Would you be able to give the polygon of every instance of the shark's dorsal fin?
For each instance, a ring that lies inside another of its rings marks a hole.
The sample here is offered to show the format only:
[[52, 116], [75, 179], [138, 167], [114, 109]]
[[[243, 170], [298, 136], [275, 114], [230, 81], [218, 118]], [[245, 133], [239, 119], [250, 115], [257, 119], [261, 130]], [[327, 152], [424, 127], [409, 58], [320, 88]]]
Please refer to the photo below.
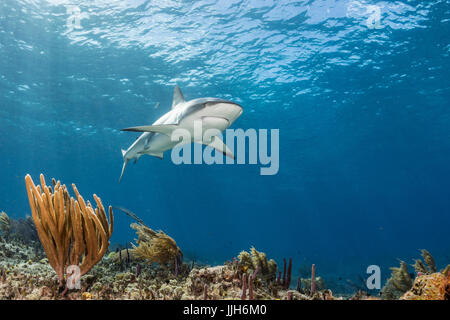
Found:
[[185, 102], [185, 100], [180, 88], [176, 85], [174, 89], [173, 101], [172, 105], [172, 109], [176, 108], [177, 105], [181, 103]]

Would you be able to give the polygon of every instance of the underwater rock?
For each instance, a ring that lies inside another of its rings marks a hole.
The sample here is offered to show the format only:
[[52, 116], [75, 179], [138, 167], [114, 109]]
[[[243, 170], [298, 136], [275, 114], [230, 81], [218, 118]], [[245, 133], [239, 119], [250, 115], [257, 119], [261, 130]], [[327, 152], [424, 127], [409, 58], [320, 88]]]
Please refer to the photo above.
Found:
[[400, 299], [403, 300], [450, 300], [450, 277], [438, 272], [432, 274], [424, 274], [419, 276], [415, 279], [411, 289], [404, 294]]

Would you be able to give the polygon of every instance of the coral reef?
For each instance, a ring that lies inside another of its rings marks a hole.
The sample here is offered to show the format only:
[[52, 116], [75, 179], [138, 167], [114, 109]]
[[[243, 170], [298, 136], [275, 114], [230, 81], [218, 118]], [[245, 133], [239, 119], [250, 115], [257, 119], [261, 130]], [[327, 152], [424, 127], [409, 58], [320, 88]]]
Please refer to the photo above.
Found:
[[415, 259], [414, 267], [417, 277], [413, 280], [411, 276], [408, 272], [406, 263], [401, 260], [400, 268], [391, 268], [392, 272], [391, 277], [381, 291], [381, 297], [384, 299], [421, 300], [446, 300], [450, 299], [450, 264], [440, 272], [436, 272], [437, 268], [433, 256], [426, 250], [422, 248], [421, 253], [423, 260]]
[[440, 272], [437, 272], [437, 268], [435, 264], [435, 261], [431, 254], [426, 250], [422, 248], [421, 253], [423, 260], [415, 260], [414, 268], [417, 274], [411, 289], [406, 292], [401, 298], [403, 300], [450, 300], [450, 265], [446, 265], [448, 266]]
[[109, 211], [109, 224], [101, 200], [94, 193], [94, 198], [97, 204], [97, 208], [93, 208], [89, 201], [86, 203], [74, 184], [71, 184], [76, 196], [76, 200], [69, 195], [67, 188], [58, 181], [53, 180], [54, 191], [46, 184], [44, 176], [40, 175], [41, 186], [36, 187], [30, 175], [25, 176], [27, 191], [33, 218], [37, 229], [39, 238], [43, 246], [50, 265], [55, 271], [58, 277], [60, 287], [64, 286], [67, 266], [78, 265], [80, 270], [79, 277], [83, 276], [87, 272], [101, 259], [106, 252], [113, 229], [113, 214], [110, 206]]
[[259, 267], [259, 275], [266, 281], [270, 281], [275, 280], [276, 276], [277, 266], [276, 262], [272, 259], [268, 260], [265, 253], [257, 251], [254, 247], [251, 247], [250, 252], [243, 251], [238, 255], [239, 263], [239, 268], [244, 272], [254, 272]]
[[414, 268], [417, 274], [431, 274], [437, 271], [434, 259], [430, 253], [427, 250], [423, 249], [421, 251], [421, 255], [423, 259], [424, 263], [423, 261], [419, 259], [415, 260]]
[[32, 218], [27, 215], [25, 219], [21, 218], [17, 219], [11, 218], [2, 210], [0, 213], [0, 236], [7, 240], [13, 240], [25, 242], [30, 243], [38, 242], [39, 240], [36, 229], [35, 225]]
[[404, 294], [400, 299], [405, 300], [450, 300], [450, 277], [438, 272], [430, 274], [423, 274], [419, 276], [415, 279], [411, 289]]
[[11, 227], [10, 222], [10, 220], [6, 212], [2, 211], [1, 213], [0, 211], [0, 231], [4, 236], [8, 236]]
[[77, 290], [68, 290], [65, 295], [61, 295], [58, 283], [58, 278], [51, 267], [47, 258], [35, 256], [34, 249], [28, 244], [14, 241], [10, 243], [0, 243], [0, 254], [7, 253], [0, 260], [0, 299], [49, 299], [108, 300], [112, 299], [155, 300], [181, 299], [185, 300], [214, 299], [248, 299], [299, 300], [324, 299], [342, 299], [333, 295], [330, 290], [319, 290], [318, 284], [313, 297], [295, 290], [285, 290], [282, 285], [277, 285], [276, 280], [266, 281], [258, 264], [254, 270], [247, 269], [244, 273], [237, 260], [227, 262], [223, 265], [215, 266], [197, 266], [192, 268], [190, 263], [181, 263], [178, 274], [167, 268], [162, 268], [157, 264], [142, 263], [138, 260], [130, 259], [125, 270], [121, 270], [119, 265], [111, 258], [103, 258], [80, 280], [81, 288]]
[[[53, 300], [57, 299], [72, 300], [208, 300], [214, 299], [233, 300], [341, 300], [345, 299], [358, 300], [377, 300], [381, 297], [371, 296], [362, 289], [351, 295], [334, 295], [332, 291], [326, 288], [323, 279], [317, 275], [316, 264], [303, 274], [308, 278], [297, 277], [297, 291], [290, 288], [291, 271], [293, 266], [292, 259], [284, 259], [284, 265], [276, 278], [277, 271], [275, 261], [267, 259], [266, 255], [252, 247], [249, 252], [243, 250], [238, 257], [217, 266], [210, 266], [181, 262], [181, 251], [173, 239], [161, 232], [156, 232], [142, 224], [132, 224], [138, 235], [137, 245], [130, 249], [128, 243], [122, 251], [118, 246], [115, 252], [110, 252], [93, 265], [80, 280], [80, 289], [66, 289], [61, 295], [60, 276], [56, 274], [43, 250], [37, 250], [33, 243], [12, 239], [0, 241], [0, 299]], [[413, 283], [405, 262], [402, 261], [399, 268], [391, 268], [393, 274], [382, 291], [382, 298], [411, 300], [450, 299], [450, 265], [441, 272], [428, 274], [421, 272], [415, 279]], [[155, 240], [162, 243], [156, 245], [150, 258], [136, 250], [144, 243], [150, 248]], [[433, 270], [434, 260], [429, 253], [422, 251], [423, 264], [427, 271]], [[57, 223], [63, 223], [63, 219], [58, 216]], [[77, 200], [71, 199], [73, 203], [82, 199], [77, 196]], [[48, 187], [48, 192], [52, 195], [52, 189]], [[81, 231], [84, 236], [89, 230]], [[54, 196], [46, 199], [56, 199]], [[175, 267], [175, 271], [168, 266]]]
[[390, 268], [392, 272], [390, 277], [385, 285], [381, 291], [381, 297], [384, 299], [397, 299], [399, 298], [412, 287], [413, 282], [411, 276], [408, 271], [406, 263], [404, 261], [400, 261], [400, 267], [394, 267]]
[[296, 292], [291, 298], [296, 299], [309, 300], [309, 297], [293, 290], [282, 290], [266, 282], [261, 278], [259, 278], [253, 273], [240, 272], [236, 273], [236, 269], [233, 263], [227, 263], [222, 266], [195, 268], [189, 273], [185, 283], [185, 289], [182, 299], [200, 299], [203, 295], [207, 286], [207, 299], [215, 299], [234, 300], [238, 299], [249, 300], [277, 299], [287, 300], [289, 293]]
[[450, 274], [450, 263], [449, 266], [448, 264], [444, 270], [443, 268], [443, 271], [441, 273], [447, 276], [449, 276]]
[[326, 289], [324, 281], [322, 277], [318, 276], [314, 276], [314, 285], [312, 284], [313, 282], [313, 278], [311, 275], [311, 278], [299, 278], [300, 286], [299, 291], [309, 295], [313, 295], [315, 292], [320, 291]]
[[161, 267], [176, 266], [182, 259], [182, 253], [180, 249], [177, 245], [174, 239], [169, 236], [162, 231], [155, 232], [155, 231], [145, 225], [133, 223], [130, 226], [135, 229], [138, 236], [136, 240], [138, 246], [133, 245], [133, 253], [138, 259], [147, 260], [153, 263], [158, 263]]
[[36, 227], [33, 220], [31, 216], [27, 215], [25, 219], [21, 218], [17, 219], [10, 218], [11, 229], [10, 230], [9, 237], [18, 241], [29, 243], [34, 243], [39, 244], [39, 247], [41, 247]]
[[147, 261], [150, 263], [158, 263], [160, 267], [173, 269], [176, 273], [180, 270], [182, 262], [183, 254], [181, 250], [177, 245], [174, 239], [169, 236], [162, 231], [161, 230], [157, 232], [143, 224], [133, 223], [129, 226], [135, 230], [139, 238], [135, 240], [138, 246], [132, 244], [133, 248], [128, 250], [128, 248], [112, 252], [108, 255], [108, 259], [120, 265], [124, 262], [127, 264], [137, 261]]

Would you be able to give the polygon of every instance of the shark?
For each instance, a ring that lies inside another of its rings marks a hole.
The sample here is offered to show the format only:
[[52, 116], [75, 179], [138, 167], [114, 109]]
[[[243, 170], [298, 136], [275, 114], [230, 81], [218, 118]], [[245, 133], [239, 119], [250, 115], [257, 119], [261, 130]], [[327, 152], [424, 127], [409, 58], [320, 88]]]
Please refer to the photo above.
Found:
[[234, 159], [234, 154], [217, 135], [208, 138], [202, 137], [196, 137], [194, 133], [194, 128], [199, 122], [203, 131], [210, 129], [215, 129], [221, 132], [230, 127], [243, 112], [243, 108], [238, 103], [218, 98], [199, 98], [188, 101], [186, 101], [179, 87], [175, 85], [171, 110], [163, 115], [152, 124], [121, 129], [121, 131], [139, 132], [143, 132], [127, 150], [122, 149], [123, 165], [119, 181], [121, 181], [126, 167], [130, 160], [134, 160], [134, 164], [143, 155], [148, 155], [163, 159], [165, 151], [169, 150], [180, 144], [179, 140], [170, 138], [176, 129], [182, 129], [187, 130], [192, 140], [185, 143], [197, 142], [209, 146], [229, 157]]

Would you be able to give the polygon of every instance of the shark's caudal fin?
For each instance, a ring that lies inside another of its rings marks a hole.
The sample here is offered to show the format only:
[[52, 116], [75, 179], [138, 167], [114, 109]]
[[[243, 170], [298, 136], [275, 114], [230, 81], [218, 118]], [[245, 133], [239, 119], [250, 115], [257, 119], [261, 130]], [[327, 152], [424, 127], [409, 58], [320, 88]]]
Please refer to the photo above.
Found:
[[174, 89], [173, 101], [171, 109], [173, 109], [179, 104], [185, 102], [185, 100], [180, 88], [176, 85]]
[[126, 151], [122, 149], [122, 154], [124, 158], [124, 161], [123, 166], [119, 180], [119, 184], [120, 183], [124, 173], [126, 167], [128, 163], [129, 159], [126, 159], [125, 157]]

